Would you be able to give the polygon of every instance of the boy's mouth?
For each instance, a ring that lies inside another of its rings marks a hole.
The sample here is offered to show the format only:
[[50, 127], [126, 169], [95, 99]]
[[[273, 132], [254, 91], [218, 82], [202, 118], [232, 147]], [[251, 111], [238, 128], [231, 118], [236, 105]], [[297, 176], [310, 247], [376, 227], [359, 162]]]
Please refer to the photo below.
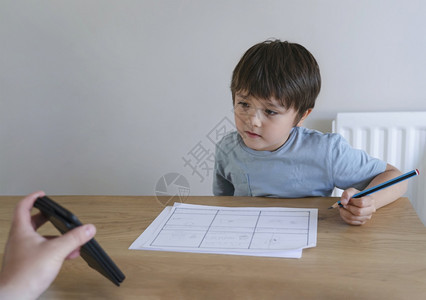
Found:
[[245, 131], [245, 133], [248, 137], [253, 138], [257, 138], [261, 137], [260, 135], [250, 131]]

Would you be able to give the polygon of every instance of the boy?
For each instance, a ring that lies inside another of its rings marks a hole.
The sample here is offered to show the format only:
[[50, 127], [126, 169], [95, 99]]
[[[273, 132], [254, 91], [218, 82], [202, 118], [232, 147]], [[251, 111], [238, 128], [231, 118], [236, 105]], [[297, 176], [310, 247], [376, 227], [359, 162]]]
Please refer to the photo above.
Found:
[[350, 198], [357, 192], [401, 175], [400, 171], [385, 162], [371, 157], [363, 151], [354, 149], [338, 134], [326, 134], [300, 127], [313, 108], [320, 90], [321, 82], [319, 67], [313, 55], [301, 45], [275, 40], [256, 44], [247, 51], [234, 69], [231, 86], [237, 132], [233, 132], [224, 137], [217, 145], [216, 150], [213, 195], [258, 196], [265, 197], [292, 198], [316, 196], [329, 197], [334, 187], [344, 189], [341, 199], [343, 207], [339, 208], [342, 219], [349, 224], [361, 225], [368, 221], [377, 209], [394, 201], [405, 192], [407, 183], [403, 182], [365, 197], [359, 198]]

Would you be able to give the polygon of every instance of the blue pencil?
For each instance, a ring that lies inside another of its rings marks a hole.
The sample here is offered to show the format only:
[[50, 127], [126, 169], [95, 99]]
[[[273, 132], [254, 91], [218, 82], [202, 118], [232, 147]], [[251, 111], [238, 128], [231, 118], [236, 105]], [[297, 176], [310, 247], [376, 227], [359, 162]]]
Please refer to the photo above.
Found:
[[[397, 177], [385, 182], [373, 187], [355, 194], [352, 198], [360, 198], [378, 191], [405, 180], [417, 175], [419, 175], [419, 171], [420, 170], [416, 169], [411, 171]], [[342, 206], [341, 201], [339, 200], [328, 209], [336, 208], [338, 206]]]

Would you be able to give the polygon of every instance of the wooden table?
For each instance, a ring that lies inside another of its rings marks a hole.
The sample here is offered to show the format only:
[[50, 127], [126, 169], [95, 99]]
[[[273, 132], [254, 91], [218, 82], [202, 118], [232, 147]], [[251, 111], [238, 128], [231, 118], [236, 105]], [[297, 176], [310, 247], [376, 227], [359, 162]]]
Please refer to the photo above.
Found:
[[[237, 207], [242, 206], [269, 207], [310, 207], [319, 208], [317, 248], [304, 249], [302, 259], [293, 259], [148, 251], [127, 250], [131, 243], [140, 235], [162, 210], [165, 200], [154, 197], [106, 196], [50, 196], [55, 200], [76, 214], [83, 223], [94, 223], [97, 227], [96, 239], [126, 275], [125, 280], [119, 288], [93, 270], [80, 258], [66, 262], [52, 286], [42, 295], [41, 299], [411, 299], [426, 299], [426, 229], [420, 221], [407, 198], [402, 198], [376, 212], [373, 219], [364, 226], [358, 227], [345, 224], [340, 218], [337, 210], [327, 209], [337, 198], [280, 199], [237, 197], [189, 197], [184, 203]], [[3, 253], [14, 205], [21, 197], [1, 196], [0, 201], [0, 248]], [[39, 231], [43, 234], [58, 233], [51, 224], [46, 224]]]

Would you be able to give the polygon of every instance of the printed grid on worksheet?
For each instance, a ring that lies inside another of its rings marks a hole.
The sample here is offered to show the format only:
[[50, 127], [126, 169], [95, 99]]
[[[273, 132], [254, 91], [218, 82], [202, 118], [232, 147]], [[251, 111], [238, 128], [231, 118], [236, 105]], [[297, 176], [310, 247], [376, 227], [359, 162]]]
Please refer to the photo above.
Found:
[[309, 243], [309, 231], [310, 211], [284, 210], [280, 211], [256, 210], [236, 210], [176, 208], [149, 245], [153, 247], [163, 247], [203, 249], [221, 249], [236, 250], [241, 249], [264, 250], [286, 250], [306, 247]]

